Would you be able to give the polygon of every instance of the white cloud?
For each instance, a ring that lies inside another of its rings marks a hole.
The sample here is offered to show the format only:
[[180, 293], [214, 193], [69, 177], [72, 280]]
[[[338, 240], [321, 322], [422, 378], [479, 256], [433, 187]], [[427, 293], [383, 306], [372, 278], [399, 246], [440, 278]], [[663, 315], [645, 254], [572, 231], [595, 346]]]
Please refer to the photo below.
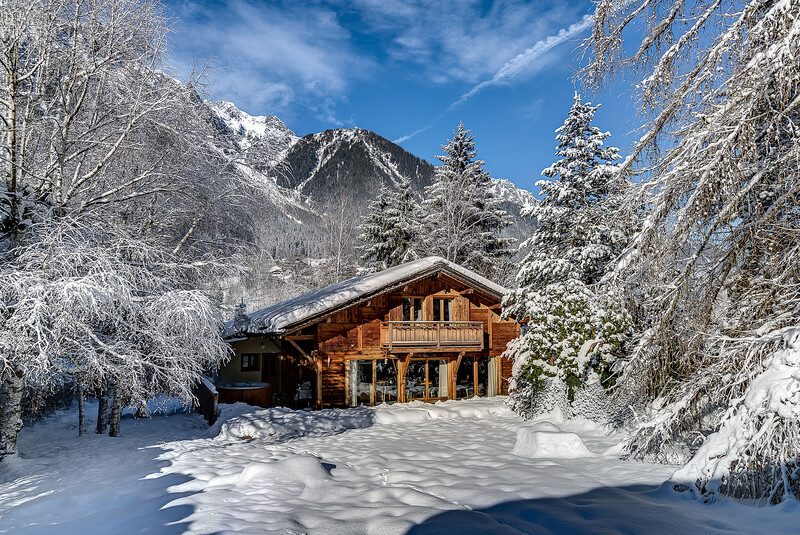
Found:
[[416, 64], [422, 76], [436, 83], [459, 82], [475, 83], [499, 70], [508, 58], [520, 54], [565, 21], [577, 18], [586, 7], [583, 3], [558, 0], [543, 7], [542, 3], [519, 0], [497, 0], [489, 6], [483, 0], [462, 0], [443, 2], [432, 2], [425, 0], [352, 0], [347, 5], [354, 5], [364, 23], [365, 32], [391, 38], [386, 54], [395, 62]]
[[592, 23], [591, 17], [586, 16], [583, 20], [546, 37], [524, 51], [505, 62], [492, 78], [479, 83], [461, 96], [451, 107], [461, 104], [487, 87], [500, 84], [508, 81], [530, 71], [536, 66], [536, 62], [541, 59], [544, 55], [556, 46], [575, 37], [589, 27]]
[[[213, 87], [214, 97], [231, 101], [253, 114], [308, 112], [323, 121], [338, 125], [345, 124], [335, 108], [354, 94], [359, 81], [379, 80], [395, 76], [414, 78], [423, 85], [471, 84], [471, 88], [454, 106], [486, 87], [529, 75], [554, 55], [545, 53], [568, 37], [561, 34], [549, 35], [565, 21], [577, 19], [588, 6], [580, 0], [549, 0], [546, 5], [530, 0], [452, 0], [448, 1], [412, 0], [310, 0], [302, 2], [284, 2], [264, 0], [234, 0], [219, 2], [208, 0], [168, 0], [181, 22], [177, 25], [179, 46], [171, 59], [179, 65], [191, 65], [196, 57], [215, 57], [220, 70]], [[563, 31], [571, 35], [572, 27]]]
[[[541, 39], [532, 46], [509, 59], [502, 64], [492, 77], [474, 85], [470, 90], [462, 94], [460, 98], [452, 103], [448, 108], [449, 111], [462, 104], [486, 88], [492, 86], [507, 83], [518, 77], [532, 74], [537, 68], [541, 68], [547, 61], [552, 61], [553, 57], [548, 57], [547, 53], [558, 45], [576, 37], [592, 24], [591, 16], [585, 16], [581, 21], [573, 24]], [[411, 133], [398, 138], [395, 142], [399, 143], [407, 140], [427, 130], [435, 125], [436, 121]], [[527, 111], [538, 114], [535, 102], [533, 107]], [[438, 117], [440, 118], [445, 114], [444, 112]]]
[[180, 53], [214, 57], [220, 72], [214, 88], [215, 96], [233, 101], [251, 113], [273, 113], [284, 111], [290, 104], [315, 105], [320, 109], [327, 108], [326, 116], [331, 116], [331, 105], [319, 106], [320, 102], [345, 96], [352, 81], [373, 67], [372, 60], [355, 49], [350, 40], [350, 32], [339, 24], [335, 13], [320, 5], [299, 3], [289, 6], [272, 6], [259, 1], [237, 0], [223, 4], [210, 4], [187, 0], [177, 5], [175, 14], [180, 20], [177, 38], [181, 45], [174, 60], [187, 65], [193, 58], [181, 57]]

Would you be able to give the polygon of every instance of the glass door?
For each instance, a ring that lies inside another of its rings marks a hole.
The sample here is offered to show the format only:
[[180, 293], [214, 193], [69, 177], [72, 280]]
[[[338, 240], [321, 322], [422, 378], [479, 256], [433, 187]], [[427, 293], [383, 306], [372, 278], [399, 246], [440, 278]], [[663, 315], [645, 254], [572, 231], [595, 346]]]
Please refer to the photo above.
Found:
[[411, 360], [406, 371], [406, 396], [407, 400], [422, 400], [427, 398], [427, 368], [425, 360]]
[[355, 360], [350, 362], [350, 406], [371, 405], [383, 403], [397, 402], [397, 384], [396, 359], [386, 358], [378, 360]]
[[397, 390], [397, 363], [396, 359], [386, 359], [375, 361], [375, 404], [396, 402], [398, 393]]
[[447, 361], [443, 359], [428, 358], [424, 359], [411, 359], [406, 374], [406, 400], [428, 400], [448, 398], [448, 370]]
[[464, 398], [476, 396], [492, 396], [496, 395], [495, 389], [496, 373], [494, 360], [488, 356], [463, 356], [456, 373], [456, 398]]
[[475, 380], [474, 357], [470, 356], [463, 356], [456, 373], [456, 398], [467, 398], [475, 396]]

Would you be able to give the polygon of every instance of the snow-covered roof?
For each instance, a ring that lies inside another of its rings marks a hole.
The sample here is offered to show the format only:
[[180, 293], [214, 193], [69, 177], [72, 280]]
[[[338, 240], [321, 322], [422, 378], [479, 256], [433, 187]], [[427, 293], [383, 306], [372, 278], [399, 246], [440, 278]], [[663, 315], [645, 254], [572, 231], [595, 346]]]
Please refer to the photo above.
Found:
[[[500, 299], [508, 292], [505, 288], [470, 270], [437, 256], [432, 256], [387, 269], [377, 273], [359, 276], [333, 284], [292, 299], [277, 303], [247, 315], [246, 324], [240, 324], [243, 318], [239, 318], [226, 324], [228, 336], [232, 336], [239, 332], [246, 332], [252, 334], [280, 334], [301, 324], [378, 295], [394, 288], [439, 272], [444, 272], [459, 280]], [[238, 322], [235, 329], [233, 321]]]

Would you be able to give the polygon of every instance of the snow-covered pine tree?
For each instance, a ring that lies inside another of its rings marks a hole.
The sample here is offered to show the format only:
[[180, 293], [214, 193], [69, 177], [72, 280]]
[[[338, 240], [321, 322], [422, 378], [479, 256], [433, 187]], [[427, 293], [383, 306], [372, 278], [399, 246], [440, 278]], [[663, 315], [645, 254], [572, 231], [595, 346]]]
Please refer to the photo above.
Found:
[[[652, 119], [619, 172], [643, 176], [634, 203], [652, 207], [619, 275], [629, 288], [650, 299], [641, 301], [644, 332], [618, 382], [618, 392], [642, 403], [652, 402], [649, 418], [626, 446], [635, 458], [677, 463], [691, 461], [674, 477], [711, 500], [724, 495], [772, 504], [800, 494], [800, 219], [800, 61], [800, 3], [796, 1], [695, 2], [691, 4], [662, 0], [643, 3], [609, 0], [597, 4], [594, 33], [587, 42], [596, 57], [585, 72], [588, 83], [599, 84], [610, 73], [622, 70], [636, 74], [642, 115]], [[627, 25], [641, 29], [639, 47], [622, 46]], [[655, 143], [663, 150], [650, 152]]]
[[392, 266], [415, 260], [420, 257], [417, 251], [419, 247], [418, 243], [421, 221], [421, 208], [419, 204], [411, 182], [408, 177], [402, 176], [395, 184], [396, 190], [392, 196], [392, 204], [389, 209], [389, 220], [395, 231], [395, 253]]
[[363, 218], [359, 238], [362, 243], [361, 250], [361, 259], [373, 273], [417, 258], [414, 248], [414, 241], [419, 222], [419, 207], [414, 196], [410, 180], [402, 177], [395, 185], [396, 190], [382, 184], [378, 198], [369, 204], [367, 213]]
[[513, 256], [512, 244], [514, 240], [500, 236], [501, 231], [510, 225], [510, 218], [500, 207], [500, 202], [491, 191], [491, 176], [484, 170], [485, 162], [476, 158], [474, 135], [460, 122], [451, 140], [442, 147], [445, 154], [437, 157], [442, 163], [436, 170], [432, 185], [425, 188], [425, 198], [423, 202], [423, 227], [425, 231], [425, 253], [439, 255], [451, 261], [475, 270], [491, 278], [498, 259]]
[[608, 268], [608, 264], [626, 246], [631, 229], [630, 224], [613, 217], [627, 184], [616, 179], [614, 162], [618, 157], [618, 148], [603, 145], [610, 134], [591, 125], [598, 106], [583, 103], [576, 92], [573, 104], [563, 125], [556, 130], [558, 143], [556, 154], [561, 159], [542, 171], [542, 175], [555, 179], [536, 182], [543, 196], [541, 202], [531, 207], [524, 215], [536, 218], [540, 226], [522, 247], [529, 250], [521, 265], [517, 278], [518, 287], [506, 297], [503, 316], [529, 320], [523, 334], [507, 349], [506, 356], [514, 360], [514, 387], [510, 396], [514, 409], [525, 415], [546, 411], [565, 403], [557, 396], [564, 395], [572, 402], [575, 389], [596, 374], [607, 380], [629, 327], [630, 318], [610, 293], [595, 294], [594, 288]]
[[388, 212], [391, 203], [390, 192], [386, 184], [382, 182], [379, 196], [369, 204], [367, 213], [363, 218], [359, 229], [361, 233], [358, 239], [363, 243], [360, 247], [361, 259], [372, 273], [388, 268], [394, 255], [393, 246], [393, 228], [389, 221]]

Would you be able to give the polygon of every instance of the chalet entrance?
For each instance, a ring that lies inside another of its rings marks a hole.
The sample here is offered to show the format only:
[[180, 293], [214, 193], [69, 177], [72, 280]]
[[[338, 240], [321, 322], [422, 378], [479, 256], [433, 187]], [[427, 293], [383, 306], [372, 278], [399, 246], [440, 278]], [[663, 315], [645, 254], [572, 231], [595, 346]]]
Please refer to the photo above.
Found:
[[456, 374], [456, 386], [455, 399], [468, 398], [476, 396], [492, 396], [496, 395], [496, 365], [489, 356], [483, 355], [464, 355], [458, 363]]
[[405, 392], [407, 401], [417, 400], [424, 401], [432, 401], [448, 399], [448, 364], [446, 359], [437, 357], [433, 358], [414, 358], [410, 360], [405, 376]]
[[350, 362], [350, 406], [370, 405], [370, 406], [383, 403], [392, 403], [398, 401], [398, 362], [396, 358], [384, 358], [386, 359], [356, 360]]

